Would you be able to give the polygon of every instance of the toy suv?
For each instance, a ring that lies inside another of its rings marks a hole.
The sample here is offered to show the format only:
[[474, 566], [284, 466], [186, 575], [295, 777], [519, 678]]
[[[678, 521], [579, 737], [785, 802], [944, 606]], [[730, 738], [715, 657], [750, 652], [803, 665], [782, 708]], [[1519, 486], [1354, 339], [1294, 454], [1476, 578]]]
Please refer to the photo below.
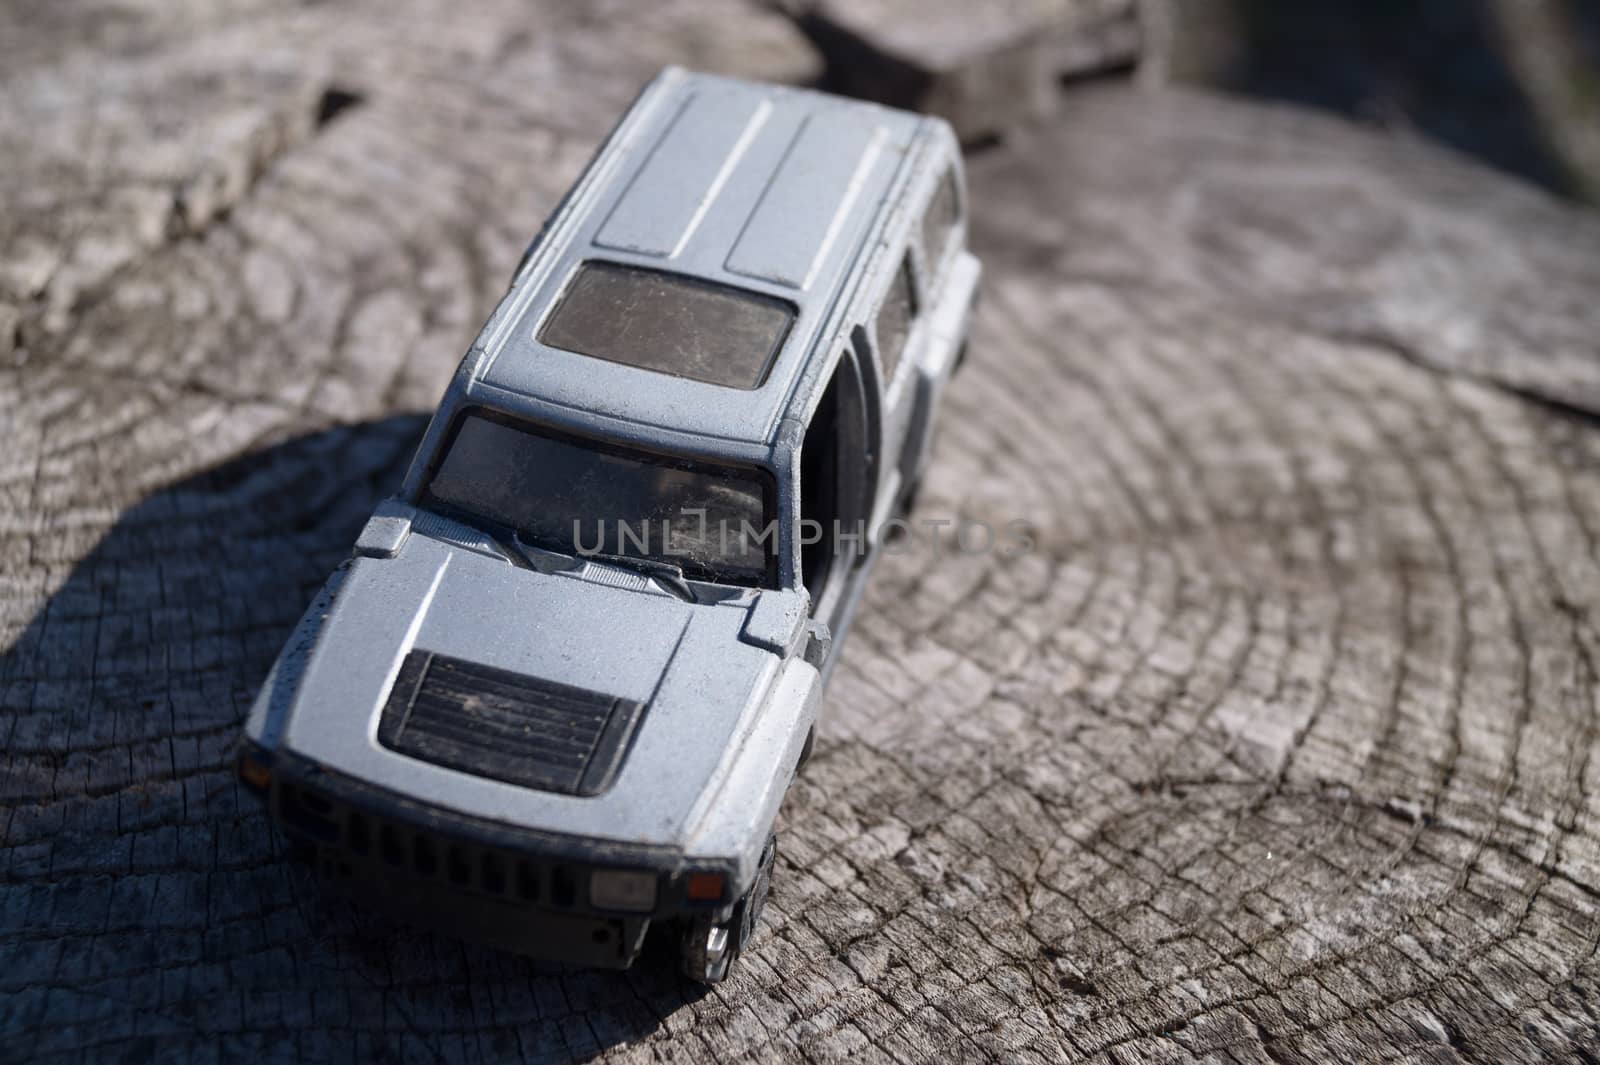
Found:
[[667, 70], [644, 90], [539, 235], [448, 387], [398, 495], [379, 505], [344, 563], [309, 607], [254, 701], [237, 767], [303, 855], [369, 903], [460, 935], [532, 955], [616, 968], [632, 964], [652, 923], [677, 922], [686, 973], [704, 982], [721, 980], [759, 922], [776, 854], [774, 822], [790, 780], [811, 750], [820, 698], [884, 530], [915, 486], [941, 392], [963, 349], [980, 266], [965, 249], [965, 193], [957, 146], [945, 122], [824, 94]]

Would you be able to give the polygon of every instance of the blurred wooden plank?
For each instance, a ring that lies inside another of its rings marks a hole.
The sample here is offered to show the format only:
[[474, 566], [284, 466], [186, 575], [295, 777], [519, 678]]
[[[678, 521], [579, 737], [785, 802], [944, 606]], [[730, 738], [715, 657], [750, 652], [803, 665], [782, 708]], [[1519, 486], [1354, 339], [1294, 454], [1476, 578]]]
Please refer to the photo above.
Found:
[[804, 0], [789, 6], [828, 57], [830, 83], [841, 92], [945, 116], [965, 143], [993, 135], [1020, 121], [1048, 116], [1057, 109], [1063, 81], [1134, 65], [1142, 46], [1137, 0], [1011, 0], [974, 7], [959, 0]]
[[1151, 94], [1072, 94], [1058, 123], [1014, 133], [1004, 153], [981, 155], [974, 167], [992, 191], [979, 225], [984, 252], [1066, 272], [1188, 291], [1346, 343], [1376, 347], [1446, 373], [1482, 379], [1565, 407], [1600, 415], [1600, 265], [1600, 218], [1530, 187], [1416, 141], [1354, 136], [1350, 124], [1311, 111], [1222, 101], [1178, 92]]

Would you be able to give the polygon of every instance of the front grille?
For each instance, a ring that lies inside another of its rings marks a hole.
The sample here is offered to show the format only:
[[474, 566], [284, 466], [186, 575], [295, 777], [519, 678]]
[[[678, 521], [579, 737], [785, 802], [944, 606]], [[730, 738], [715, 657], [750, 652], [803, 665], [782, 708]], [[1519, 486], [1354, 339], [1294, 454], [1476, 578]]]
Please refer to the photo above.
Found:
[[563, 862], [536, 860], [505, 849], [485, 846], [407, 822], [380, 817], [331, 798], [319, 790], [282, 779], [274, 789], [278, 816], [287, 829], [311, 846], [311, 853], [325, 858], [324, 874], [349, 876], [351, 870], [344, 856], [381, 864], [399, 873], [506, 900], [558, 909], [581, 909], [581, 868]]
[[644, 710], [644, 704], [424, 651], [413, 651], [405, 659], [379, 722], [378, 741], [392, 750], [433, 764], [536, 789], [589, 797], [605, 791], [615, 777]]

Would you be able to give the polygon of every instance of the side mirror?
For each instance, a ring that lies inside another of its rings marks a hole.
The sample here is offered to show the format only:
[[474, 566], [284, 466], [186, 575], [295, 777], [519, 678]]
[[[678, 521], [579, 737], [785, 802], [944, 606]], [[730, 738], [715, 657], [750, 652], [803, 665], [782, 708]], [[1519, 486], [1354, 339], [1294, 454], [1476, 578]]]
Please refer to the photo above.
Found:
[[823, 667], [831, 650], [832, 640], [831, 631], [825, 622], [810, 620], [806, 623], [805, 642], [802, 651], [802, 659], [820, 671]]

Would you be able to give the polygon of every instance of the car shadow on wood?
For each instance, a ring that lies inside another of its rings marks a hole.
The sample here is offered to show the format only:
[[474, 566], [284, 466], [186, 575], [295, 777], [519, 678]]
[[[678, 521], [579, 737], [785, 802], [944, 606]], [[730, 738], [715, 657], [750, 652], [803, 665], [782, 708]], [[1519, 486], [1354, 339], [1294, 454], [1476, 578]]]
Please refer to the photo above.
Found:
[[298, 616], [350, 547], [371, 507], [397, 487], [427, 420], [403, 415], [282, 440], [163, 488], [129, 509], [75, 567], [0, 659], [0, 726], [6, 739], [4, 885], [0, 890], [0, 964], [10, 960], [7, 1042], [49, 1053], [171, 1057], [180, 1048], [232, 1048], [288, 1039], [309, 1057], [539, 1057], [582, 1059], [653, 1033], [663, 1018], [706, 991], [678, 974], [676, 944], [658, 934], [631, 972], [602, 972], [545, 964], [390, 921], [326, 889], [312, 870], [289, 861], [287, 843], [233, 775], [231, 756], [252, 699]]

